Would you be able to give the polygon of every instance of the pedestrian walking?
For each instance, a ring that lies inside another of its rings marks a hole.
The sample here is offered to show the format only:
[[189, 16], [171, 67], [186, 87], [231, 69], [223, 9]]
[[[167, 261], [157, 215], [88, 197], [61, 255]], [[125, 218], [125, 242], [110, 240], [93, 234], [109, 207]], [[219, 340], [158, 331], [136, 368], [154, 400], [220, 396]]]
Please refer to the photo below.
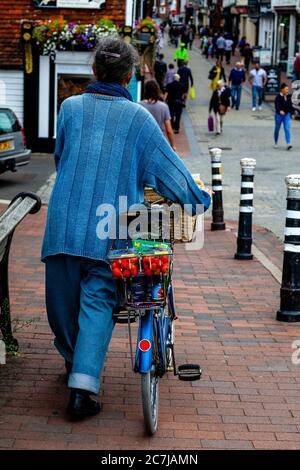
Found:
[[186, 95], [188, 95], [189, 89], [189, 87], [194, 85], [194, 82], [191, 70], [188, 66], [188, 62], [186, 61], [185, 60], [179, 68], [177, 73], [180, 77], [180, 82], [184, 87]]
[[294, 78], [293, 76], [293, 81], [298, 80], [300, 79], [300, 56], [297, 52], [294, 61], [293, 68]]
[[188, 27], [185, 23], [182, 28], [181, 31], [181, 42], [184, 43], [186, 48], [188, 48], [189, 40], [189, 36]]
[[188, 35], [189, 43], [188, 41], [189, 47], [189, 49], [192, 50], [192, 48], [193, 42], [195, 37], [196, 29], [194, 24], [190, 24], [188, 28]]
[[235, 51], [238, 44], [238, 36], [235, 32], [232, 37], [233, 41], [232, 48], [232, 56], [235, 56]]
[[275, 149], [278, 145], [279, 132], [282, 124], [283, 124], [284, 128], [286, 144], [287, 145], [286, 149], [289, 150], [292, 148], [291, 142], [290, 129], [291, 116], [294, 114], [294, 110], [289, 92], [289, 88], [286, 83], [282, 83], [280, 87], [280, 93], [276, 96], [275, 101], [275, 128], [274, 133]]
[[167, 85], [166, 90], [165, 96], [165, 100], [169, 107], [171, 118], [171, 123], [175, 134], [178, 134], [180, 129], [180, 121], [183, 108], [185, 105], [185, 98], [186, 98], [184, 86], [180, 82], [180, 76], [175, 73], [173, 82]]
[[164, 61], [164, 56], [163, 54], [159, 54], [158, 58], [155, 62], [154, 67], [154, 72], [155, 78], [162, 92], [164, 91], [164, 81], [167, 70], [167, 65]]
[[175, 70], [174, 64], [172, 63], [171, 62], [168, 66], [168, 69], [165, 76], [164, 83], [164, 88], [165, 90], [166, 86], [174, 80]]
[[225, 54], [226, 41], [222, 33], [221, 33], [216, 42], [217, 51], [216, 54], [217, 59], [219, 59], [221, 63], [223, 62], [224, 52]]
[[132, 77], [134, 68], [138, 63], [138, 56], [133, 46], [118, 38], [108, 37], [99, 39], [93, 66], [96, 81], [88, 85], [85, 93], [67, 99], [61, 104], [56, 135], [55, 160], [57, 175], [48, 209], [47, 221], [41, 256], [46, 268], [46, 304], [49, 323], [55, 336], [55, 345], [64, 358], [68, 377], [68, 386], [71, 391], [67, 411], [70, 416], [77, 419], [98, 414], [102, 406], [89, 396], [100, 393], [100, 376], [114, 327], [113, 309], [118, 307], [117, 286], [106, 257], [113, 243], [116, 249], [123, 247], [125, 241], [118, 239], [114, 228], [119, 226], [119, 201], [125, 198], [127, 207], [143, 202], [143, 188], [149, 186], [163, 196], [173, 198], [182, 205], [192, 203], [192, 212], [196, 213], [197, 204], [203, 204], [206, 209], [210, 202], [210, 196], [198, 187], [189, 171], [167, 142], [156, 122], [143, 107], [134, 102], [127, 88]]
[[246, 43], [245, 47], [243, 49], [244, 64], [246, 72], [248, 72], [250, 63], [252, 62], [253, 56], [253, 51], [249, 43]]
[[183, 61], [187, 61], [189, 60], [188, 51], [186, 47], [185, 43], [181, 42], [179, 49], [178, 47], [174, 55], [174, 60], [177, 61], [177, 65], [179, 68]]
[[239, 44], [240, 55], [243, 56], [244, 56], [244, 50], [246, 43], [247, 45], [246, 36], [243, 36], [240, 41]]
[[235, 66], [231, 71], [228, 79], [228, 83], [231, 90], [232, 108], [239, 110], [241, 100], [242, 90], [243, 83], [245, 82], [246, 78], [245, 70], [242, 68], [242, 64], [241, 62], [237, 62]]
[[219, 60], [217, 59], [216, 63], [212, 68], [210, 71], [208, 76], [209, 80], [211, 80], [210, 88], [213, 92], [217, 87], [217, 84], [219, 80], [223, 80], [226, 84], [226, 78], [225, 71]]
[[210, 100], [209, 109], [209, 115], [211, 115], [211, 112], [214, 111], [215, 119], [215, 123], [216, 135], [220, 135], [223, 130], [223, 119], [226, 113], [230, 106], [230, 100], [224, 84], [223, 80], [219, 80], [217, 83], [217, 89], [213, 93]]
[[226, 64], [230, 64], [232, 51], [233, 44], [233, 40], [230, 38], [226, 38], [225, 41], [225, 52]]
[[166, 136], [173, 150], [176, 150], [174, 139], [174, 135], [171, 123], [171, 118], [169, 108], [167, 104], [162, 101], [161, 91], [157, 81], [153, 79], [150, 79], [145, 82], [144, 89], [144, 100], [139, 103], [150, 112], [158, 124], [162, 131]]
[[262, 104], [264, 88], [267, 82], [267, 76], [266, 72], [262, 67], [261, 69], [260, 63], [256, 63], [254, 68], [250, 71], [249, 78], [249, 80], [252, 86], [252, 111], [256, 111], [257, 96], [258, 98], [258, 109], [261, 110], [262, 108]]

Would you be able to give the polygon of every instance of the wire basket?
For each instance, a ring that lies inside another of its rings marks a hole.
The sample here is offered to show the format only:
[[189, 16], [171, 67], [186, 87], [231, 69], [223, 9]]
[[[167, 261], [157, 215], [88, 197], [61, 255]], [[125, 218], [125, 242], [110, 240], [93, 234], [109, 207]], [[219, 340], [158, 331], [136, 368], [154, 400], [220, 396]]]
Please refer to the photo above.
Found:
[[171, 249], [161, 250], [156, 249], [151, 252], [144, 254], [137, 254], [133, 248], [123, 250], [110, 250], [108, 257], [113, 276], [117, 279], [118, 288], [124, 304], [127, 308], [142, 309], [147, 309], [165, 305], [169, 286], [173, 262], [173, 257]]

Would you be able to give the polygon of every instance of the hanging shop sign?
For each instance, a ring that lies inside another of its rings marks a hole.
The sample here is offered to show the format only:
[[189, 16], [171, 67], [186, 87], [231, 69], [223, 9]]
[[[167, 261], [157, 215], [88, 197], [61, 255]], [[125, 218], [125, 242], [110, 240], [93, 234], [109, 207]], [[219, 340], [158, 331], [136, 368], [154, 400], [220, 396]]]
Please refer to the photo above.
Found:
[[88, 9], [97, 9], [105, 7], [106, 0], [33, 0], [34, 6], [40, 8], [69, 8], [76, 9], [74, 8], [81, 9], [79, 8]]

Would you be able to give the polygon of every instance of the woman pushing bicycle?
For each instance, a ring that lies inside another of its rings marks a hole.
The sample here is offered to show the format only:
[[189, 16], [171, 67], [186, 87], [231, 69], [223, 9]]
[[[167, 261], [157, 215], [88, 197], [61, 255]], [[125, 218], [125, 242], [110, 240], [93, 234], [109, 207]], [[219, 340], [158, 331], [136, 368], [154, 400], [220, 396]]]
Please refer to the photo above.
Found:
[[149, 112], [134, 102], [127, 88], [138, 60], [135, 49], [121, 39], [108, 37], [100, 40], [95, 54], [93, 68], [96, 80], [88, 86], [84, 94], [68, 98], [62, 103], [58, 118], [55, 153], [57, 175], [49, 205], [41, 258], [46, 264], [46, 305], [49, 323], [55, 336], [55, 345], [65, 360], [68, 377], [68, 386], [71, 391], [67, 412], [72, 417], [81, 418], [99, 413], [101, 405], [89, 396], [98, 394], [100, 387], [100, 376], [114, 326], [112, 311], [117, 303], [116, 282], [112, 275], [107, 259], [113, 236], [99, 236], [99, 225], [105, 216], [107, 207], [113, 207], [118, 213], [120, 196], [127, 196], [128, 207], [144, 201], [144, 187], [151, 187], [162, 195], [175, 202], [192, 205], [194, 213], [198, 204], [203, 204], [206, 211], [210, 204], [210, 196], [206, 191], [199, 189], [186, 167], [167, 142], [158, 125]]

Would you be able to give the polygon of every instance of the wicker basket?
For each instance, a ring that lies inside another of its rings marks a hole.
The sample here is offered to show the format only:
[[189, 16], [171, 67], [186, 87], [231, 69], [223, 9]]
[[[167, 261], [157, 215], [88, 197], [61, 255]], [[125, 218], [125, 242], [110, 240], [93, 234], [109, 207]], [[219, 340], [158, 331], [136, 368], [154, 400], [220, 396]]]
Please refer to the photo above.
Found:
[[[190, 216], [184, 212], [183, 208], [180, 212], [176, 212], [170, 211], [170, 240], [178, 243], [181, 242], [188, 242], [192, 241], [193, 236], [196, 226], [196, 216]], [[152, 204], [162, 204], [165, 200], [165, 198], [158, 194], [151, 188], [144, 188], [144, 198], [145, 202]]]

